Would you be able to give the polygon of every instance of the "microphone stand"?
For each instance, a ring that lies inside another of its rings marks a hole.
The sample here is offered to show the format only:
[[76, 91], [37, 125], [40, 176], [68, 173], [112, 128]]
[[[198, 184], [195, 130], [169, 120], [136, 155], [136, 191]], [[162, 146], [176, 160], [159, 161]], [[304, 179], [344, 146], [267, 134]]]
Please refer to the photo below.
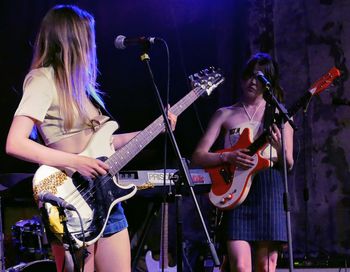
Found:
[[291, 125], [293, 129], [297, 129], [287, 110], [284, 105], [280, 103], [274, 94], [270, 86], [271, 85], [265, 85], [265, 88], [263, 96], [267, 103], [274, 106], [279, 110], [279, 114], [276, 119], [277, 119], [277, 123], [280, 127], [281, 133], [282, 157], [283, 169], [284, 191], [285, 190], [283, 197], [284, 207], [286, 214], [287, 240], [288, 238], [289, 267], [289, 271], [293, 272], [293, 253], [292, 240], [291, 229], [290, 206], [290, 200], [288, 188], [287, 167], [286, 163], [285, 146], [285, 139], [284, 134], [285, 122], [287, 122]]
[[309, 135], [305, 135], [305, 134], [308, 130], [307, 126], [308, 122], [307, 105], [305, 108], [304, 106], [303, 116], [303, 120], [304, 138], [303, 142], [304, 158], [304, 183], [303, 196], [304, 204], [305, 220], [304, 224], [305, 232], [304, 256], [303, 261], [306, 265], [310, 262], [309, 257], [309, 240], [308, 236], [309, 228], [309, 207], [308, 203], [309, 199], [309, 193], [308, 178], [306, 174], [307, 169], [306, 156], [306, 145], [307, 147], [306, 141], [309, 141]]
[[[144, 44], [143, 49], [141, 56], [141, 61], [146, 64], [146, 68], [149, 74], [156, 98], [164, 120], [166, 131], [172, 144], [178, 163], [180, 166], [180, 170], [188, 187], [196, 208], [198, 214], [200, 218], [202, 226], [206, 236], [208, 245], [212, 254], [215, 265], [219, 267], [220, 263], [213, 243], [211, 240], [207, 229], [194, 192], [192, 179], [186, 161], [186, 159], [182, 157], [170, 125], [159, 91], [154, 79], [154, 76], [150, 64], [150, 58], [148, 54], [150, 44]], [[179, 189], [175, 196], [176, 209], [177, 227], [177, 272], [183, 272], [183, 262], [182, 233], [182, 196]]]
[[1, 195], [0, 197], [0, 236], [1, 234], [0, 243], [0, 263], [1, 261], [0, 267], [1, 271], [5, 271], [5, 264], [4, 247], [4, 238], [3, 227], [2, 214], [2, 210]]
[[[58, 208], [60, 219], [63, 226], [63, 235], [62, 240], [65, 250], [67, 245], [72, 258], [74, 267], [74, 271], [80, 271], [79, 265], [78, 265], [74, 251], [74, 247], [67, 225], [67, 218], [63, 207], [59, 206], [56, 208]], [[67, 260], [65, 260], [64, 265], [67, 265]]]

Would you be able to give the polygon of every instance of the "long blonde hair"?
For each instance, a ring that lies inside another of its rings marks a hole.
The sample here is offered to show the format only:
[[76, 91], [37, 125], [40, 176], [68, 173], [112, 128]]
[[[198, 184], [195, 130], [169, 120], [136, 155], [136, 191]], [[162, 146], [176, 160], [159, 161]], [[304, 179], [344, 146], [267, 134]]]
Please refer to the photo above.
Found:
[[74, 119], [77, 114], [87, 120], [88, 116], [84, 106], [88, 98], [92, 96], [103, 108], [104, 106], [96, 80], [98, 71], [97, 66], [94, 23], [94, 17], [86, 11], [82, 10], [75, 6], [69, 5], [59, 5], [54, 7], [47, 13], [42, 22], [36, 40], [34, 48], [34, 54], [31, 66], [31, 69], [52, 66], [55, 74], [55, 82], [58, 89], [58, 94], [60, 106], [60, 112], [64, 119], [64, 129], [69, 130], [73, 125]]

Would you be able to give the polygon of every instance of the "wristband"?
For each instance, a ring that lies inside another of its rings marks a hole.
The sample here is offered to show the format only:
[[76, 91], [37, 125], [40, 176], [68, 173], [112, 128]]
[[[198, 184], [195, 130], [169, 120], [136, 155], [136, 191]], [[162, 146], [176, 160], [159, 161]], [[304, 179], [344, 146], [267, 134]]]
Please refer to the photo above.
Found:
[[219, 155], [220, 161], [223, 165], [225, 162], [223, 157], [223, 153], [220, 153]]

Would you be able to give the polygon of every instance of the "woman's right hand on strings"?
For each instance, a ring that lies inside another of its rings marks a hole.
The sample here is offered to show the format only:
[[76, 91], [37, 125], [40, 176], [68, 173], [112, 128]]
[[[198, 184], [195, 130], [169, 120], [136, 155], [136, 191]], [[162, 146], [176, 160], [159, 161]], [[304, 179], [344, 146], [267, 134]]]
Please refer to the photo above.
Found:
[[74, 169], [84, 176], [92, 178], [94, 178], [98, 176], [107, 174], [107, 170], [110, 169], [108, 165], [102, 161], [94, 158], [86, 157], [88, 156], [77, 155], [77, 156], [72, 166]]
[[232, 164], [242, 169], [248, 169], [254, 166], [254, 158], [246, 154], [246, 153], [250, 151], [247, 149], [237, 149], [237, 150], [230, 152], [226, 152], [222, 153], [222, 158], [223, 162], [230, 164]]

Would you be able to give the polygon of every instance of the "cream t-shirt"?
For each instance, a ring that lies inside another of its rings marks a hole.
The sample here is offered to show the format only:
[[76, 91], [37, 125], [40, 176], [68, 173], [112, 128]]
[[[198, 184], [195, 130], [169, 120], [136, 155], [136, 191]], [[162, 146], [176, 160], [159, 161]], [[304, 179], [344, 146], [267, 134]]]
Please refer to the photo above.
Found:
[[64, 122], [63, 118], [60, 114], [59, 107], [59, 100], [54, 78], [54, 69], [51, 67], [43, 67], [30, 71], [27, 75], [24, 81], [23, 88], [23, 95], [19, 105], [15, 113], [15, 116], [20, 116], [22, 115], [30, 117], [38, 121], [38, 129], [46, 145], [49, 145], [63, 139], [74, 135], [86, 129], [92, 129], [94, 123], [98, 125], [108, 120], [108, 116], [102, 116], [98, 110], [91, 102], [87, 104], [87, 111], [91, 122], [81, 119], [83, 118], [75, 118], [72, 128], [68, 131], [64, 130]]

